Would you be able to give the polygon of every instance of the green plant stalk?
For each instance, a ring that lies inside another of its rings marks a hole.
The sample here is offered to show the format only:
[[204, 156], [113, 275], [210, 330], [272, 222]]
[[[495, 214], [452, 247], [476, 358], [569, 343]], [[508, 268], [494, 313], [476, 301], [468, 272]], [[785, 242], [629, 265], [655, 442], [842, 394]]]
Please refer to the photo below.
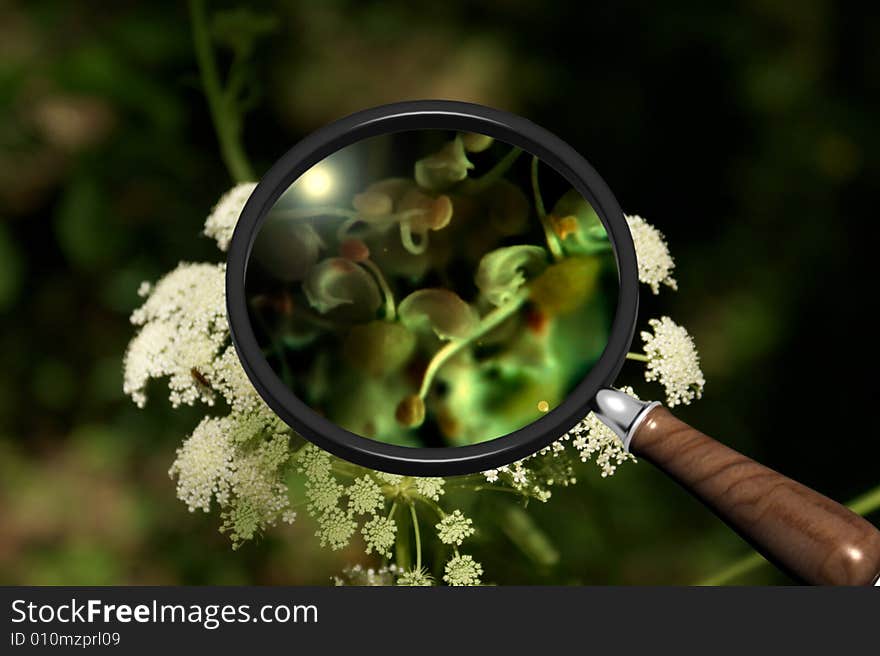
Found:
[[548, 247], [555, 261], [561, 260], [564, 255], [558, 241], [555, 233], [547, 218], [545, 206], [541, 195], [538, 178], [538, 167], [539, 161], [537, 157], [533, 157], [531, 164], [531, 180], [536, 210], [544, 232]]
[[207, 24], [205, 0], [188, 0], [195, 52], [199, 68], [203, 88], [220, 147], [222, 158], [232, 178], [238, 183], [252, 181], [255, 177], [240, 140], [241, 118], [235, 110], [233, 98], [226, 97], [219, 76]]
[[452, 340], [437, 352], [429, 363], [425, 371], [419, 391], [419, 395], [422, 400], [426, 398], [434, 378], [442, 366], [451, 358], [469, 344], [499, 325], [521, 307], [527, 298], [528, 294], [522, 292], [506, 304], [496, 308], [484, 317], [475, 331], [466, 338]]
[[414, 532], [416, 552], [416, 558], [415, 571], [421, 571], [421, 547], [420, 532], [417, 514], [414, 504], [410, 504], [410, 509]]
[[[742, 576], [770, 563], [764, 557], [757, 553], [751, 553], [729, 565], [713, 575], [699, 581], [696, 585], [707, 586], [715, 586], [726, 585]], [[849, 509], [861, 516], [866, 516], [880, 509], [880, 486], [877, 486], [846, 504]]]
[[463, 193], [470, 194], [478, 193], [484, 190], [492, 184], [502, 178], [522, 153], [521, 148], [513, 147], [506, 155], [493, 166], [490, 170], [480, 177], [476, 178], [468, 178], [462, 184], [460, 189]]

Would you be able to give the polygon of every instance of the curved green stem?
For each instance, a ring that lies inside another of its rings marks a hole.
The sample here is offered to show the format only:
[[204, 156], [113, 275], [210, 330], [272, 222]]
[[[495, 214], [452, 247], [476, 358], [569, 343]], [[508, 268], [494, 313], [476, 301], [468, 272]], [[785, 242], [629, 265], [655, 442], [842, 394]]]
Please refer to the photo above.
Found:
[[558, 261], [562, 259], [564, 255], [560, 246], [556, 235], [547, 217], [546, 211], [541, 194], [538, 179], [538, 167], [539, 161], [537, 157], [533, 157], [531, 165], [531, 180], [536, 210], [539, 219], [542, 225], [547, 243], [554, 260]]
[[482, 336], [500, 324], [520, 308], [527, 298], [527, 292], [521, 292], [506, 304], [496, 308], [483, 318], [475, 331], [468, 338], [452, 340], [437, 352], [429, 363], [425, 371], [419, 391], [419, 395], [422, 400], [426, 398], [434, 378], [445, 363], [469, 344]]
[[416, 564], [414, 569], [417, 571], [421, 570], [421, 547], [420, 532], [417, 514], [414, 504], [410, 504], [410, 509], [413, 526], [416, 550]]
[[384, 298], [385, 306], [385, 319], [389, 321], [394, 321], [396, 317], [396, 306], [393, 293], [384, 275], [379, 267], [370, 259], [359, 262], [371, 272], [377, 283]]
[[207, 24], [205, 0], [189, 0], [189, 7], [195, 52], [203, 88], [219, 143], [223, 160], [232, 178], [237, 182], [253, 181], [255, 177], [240, 140], [241, 118], [235, 108], [234, 100], [227, 97], [223, 89], [214, 56]]
[[469, 179], [463, 182], [460, 188], [462, 192], [468, 194], [479, 193], [498, 180], [502, 178], [522, 153], [521, 148], [513, 147], [504, 157], [495, 164], [492, 168], [479, 178]]
[[[699, 581], [696, 585], [711, 586], [725, 585], [769, 563], [764, 557], [757, 553], [750, 553], [727, 566], [718, 572]], [[880, 509], [880, 485], [846, 503], [848, 508], [858, 515], [866, 516]]]
[[415, 255], [421, 255], [426, 251], [428, 244], [428, 235], [427, 231], [419, 233], [420, 239], [417, 244], [413, 239], [413, 233], [409, 220], [404, 220], [399, 225], [401, 240], [402, 244], [407, 251]]

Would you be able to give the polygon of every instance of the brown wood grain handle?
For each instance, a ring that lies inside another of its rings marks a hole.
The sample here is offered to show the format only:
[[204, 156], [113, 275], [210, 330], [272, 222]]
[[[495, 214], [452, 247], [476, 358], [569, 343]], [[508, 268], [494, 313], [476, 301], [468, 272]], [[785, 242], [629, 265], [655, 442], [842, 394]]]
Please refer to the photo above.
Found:
[[876, 582], [880, 568], [880, 530], [842, 505], [752, 460], [714, 440], [677, 419], [665, 408], [658, 406], [651, 410], [634, 435], [629, 448], [635, 455], [654, 464], [711, 508], [714, 512], [769, 560], [795, 577], [812, 584], [833, 585], [869, 585]]

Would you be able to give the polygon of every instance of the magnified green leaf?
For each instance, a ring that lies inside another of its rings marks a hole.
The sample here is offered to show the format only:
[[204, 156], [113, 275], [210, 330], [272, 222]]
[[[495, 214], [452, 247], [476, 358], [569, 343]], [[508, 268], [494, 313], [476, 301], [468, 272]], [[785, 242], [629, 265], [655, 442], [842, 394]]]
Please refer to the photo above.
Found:
[[531, 245], [517, 245], [494, 250], [482, 257], [476, 276], [476, 285], [490, 302], [497, 306], [507, 303], [527, 280], [527, 275], [534, 276], [541, 272], [547, 265], [547, 255], [544, 248]]
[[415, 165], [415, 179], [419, 186], [428, 190], [439, 191], [443, 190], [467, 177], [467, 172], [475, 166], [467, 158], [465, 149], [461, 137], [457, 137], [448, 143], [439, 151], [425, 158], [418, 160]]
[[403, 324], [416, 329], [428, 325], [442, 339], [460, 339], [468, 337], [480, 322], [474, 309], [453, 292], [444, 289], [430, 288], [414, 292], [405, 298], [398, 307], [398, 314]]
[[324, 259], [312, 268], [303, 284], [303, 290], [310, 304], [319, 312], [323, 314], [346, 305], [346, 314], [353, 317], [365, 319], [373, 317], [382, 302], [380, 292], [374, 280], [364, 269], [347, 259], [339, 257]]

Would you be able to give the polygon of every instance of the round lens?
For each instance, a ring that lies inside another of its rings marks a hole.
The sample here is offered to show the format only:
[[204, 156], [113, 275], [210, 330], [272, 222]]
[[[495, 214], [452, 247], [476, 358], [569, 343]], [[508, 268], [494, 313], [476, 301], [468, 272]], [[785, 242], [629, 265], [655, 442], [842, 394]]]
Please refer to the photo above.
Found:
[[562, 403], [597, 362], [608, 340], [618, 296], [618, 275], [610, 241], [595, 210], [564, 177], [529, 153], [484, 135], [436, 130], [411, 130], [368, 138], [345, 147], [312, 166], [284, 191], [260, 223], [246, 270], [245, 291], [251, 325], [263, 355], [278, 378], [307, 406], [333, 423], [364, 438], [408, 447], [452, 447], [470, 445], [505, 436], [541, 418]]

